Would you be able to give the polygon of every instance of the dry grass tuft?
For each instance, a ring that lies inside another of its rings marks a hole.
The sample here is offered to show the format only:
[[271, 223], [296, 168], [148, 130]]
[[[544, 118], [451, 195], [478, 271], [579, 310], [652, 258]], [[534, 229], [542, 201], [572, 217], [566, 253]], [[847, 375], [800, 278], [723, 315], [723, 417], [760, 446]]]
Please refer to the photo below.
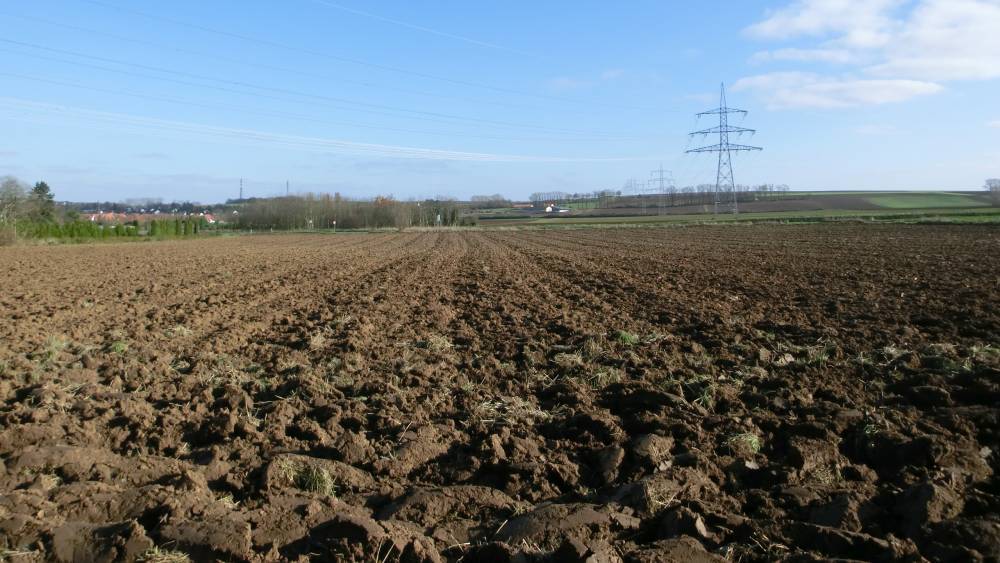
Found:
[[425, 348], [436, 353], [440, 353], [453, 348], [452, 342], [446, 337], [442, 335], [431, 335], [424, 341], [422, 343]]
[[472, 421], [492, 426], [499, 425], [506, 425], [510, 426], [547, 420], [551, 418], [551, 414], [527, 401], [518, 397], [508, 397], [497, 400], [488, 400], [476, 405], [473, 410]]
[[619, 383], [625, 379], [625, 372], [619, 368], [609, 367], [601, 367], [588, 377], [588, 382], [591, 387], [595, 389], [602, 389], [612, 384]]
[[139, 556], [136, 561], [142, 563], [190, 563], [192, 560], [187, 554], [176, 550], [169, 550], [155, 546]]

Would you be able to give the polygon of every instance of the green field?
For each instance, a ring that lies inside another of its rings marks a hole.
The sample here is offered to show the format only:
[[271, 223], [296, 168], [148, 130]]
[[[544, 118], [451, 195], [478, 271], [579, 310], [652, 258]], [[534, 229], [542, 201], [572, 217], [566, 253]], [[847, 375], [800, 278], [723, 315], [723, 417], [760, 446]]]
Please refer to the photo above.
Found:
[[929, 192], [927, 193], [914, 193], [877, 195], [865, 198], [871, 203], [887, 209], [925, 209], [958, 208], [987, 207], [988, 203], [975, 197], [963, 194], [943, 192]]
[[483, 213], [478, 218], [487, 220], [481, 224], [500, 227], [526, 225], [546, 226], [573, 225], [638, 225], [674, 223], [751, 221], [812, 221], [857, 220], [921, 222], [1000, 222], [1000, 206], [993, 205], [985, 192], [968, 191], [836, 191], [789, 192], [741, 205], [742, 212], [736, 216], [725, 214], [713, 215], [707, 206], [691, 206], [666, 215], [640, 215], [636, 209], [597, 209], [588, 204], [597, 202], [575, 202], [565, 205], [573, 211], [556, 216], [533, 213], [529, 210], [520, 210], [516, 213]]

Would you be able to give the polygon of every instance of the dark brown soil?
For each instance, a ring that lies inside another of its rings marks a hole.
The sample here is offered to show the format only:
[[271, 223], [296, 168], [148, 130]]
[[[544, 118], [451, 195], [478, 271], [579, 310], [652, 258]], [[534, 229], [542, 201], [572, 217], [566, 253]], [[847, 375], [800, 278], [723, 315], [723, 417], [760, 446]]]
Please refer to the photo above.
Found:
[[1000, 561], [1000, 230], [994, 227], [835, 225], [250, 237], [168, 243], [0, 249], [0, 561], [179, 561], [182, 553], [197, 561], [359, 560], [368, 561], [809, 561], [843, 559], [878, 561]]

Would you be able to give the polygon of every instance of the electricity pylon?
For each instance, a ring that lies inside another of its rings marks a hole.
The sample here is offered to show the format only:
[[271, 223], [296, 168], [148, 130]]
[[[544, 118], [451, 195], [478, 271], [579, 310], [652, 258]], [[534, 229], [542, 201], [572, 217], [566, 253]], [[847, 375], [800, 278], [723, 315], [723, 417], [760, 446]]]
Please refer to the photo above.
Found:
[[731, 162], [731, 153], [735, 151], [761, 151], [763, 147], [735, 144], [729, 143], [729, 135], [733, 133], [740, 135], [745, 133], [756, 134], [756, 130], [728, 125], [728, 115], [736, 113], [746, 115], [748, 111], [727, 107], [724, 87], [724, 83], [721, 87], [720, 104], [719, 108], [697, 113], [698, 118], [704, 115], [719, 115], [719, 126], [690, 133], [690, 136], [715, 134], [719, 134], [719, 143], [685, 151], [689, 153], [696, 153], [713, 152], [718, 153], [717, 181], [715, 186], [714, 213], [718, 213], [722, 189], [727, 188], [732, 192], [732, 209], [734, 214], [738, 213], [737, 196]]
[[658, 170], [654, 170], [650, 172], [650, 177], [647, 183], [648, 188], [647, 191], [658, 195], [658, 211], [662, 216], [665, 206], [665, 200], [668, 188], [672, 188], [674, 185], [673, 174], [669, 171], [665, 171], [661, 163]]

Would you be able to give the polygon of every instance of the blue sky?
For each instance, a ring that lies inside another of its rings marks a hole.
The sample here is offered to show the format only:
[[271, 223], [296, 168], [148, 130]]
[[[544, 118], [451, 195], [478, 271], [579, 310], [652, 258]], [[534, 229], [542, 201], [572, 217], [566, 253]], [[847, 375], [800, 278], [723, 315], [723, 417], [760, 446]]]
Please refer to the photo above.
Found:
[[714, 141], [685, 135], [714, 123], [693, 115], [718, 103], [719, 82], [726, 82], [730, 105], [751, 111], [739, 124], [759, 130], [757, 136], [738, 140], [766, 149], [734, 158], [737, 183], [787, 183], [794, 189], [972, 189], [1000, 171], [1000, 0], [825, 0], [714, 2], [513, 2], [306, 0], [173, 0], [41, 0], [0, 5], [5, 34], [0, 41], [0, 173], [51, 183], [59, 199], [80, 200], [156, 197], [212, 202], [236, 196], [241, 176], [248, 196], [282, 194], [287, 180], [294, 191], [336, 191], [359, 198], [388, 193], [403, 198], [501, 193], [521, 199], [536, 191], [620, 189], [630, 176], [643, 181], [662, 163], [681, 185], [715, 181], [714, 161], [710, 155], [685, 155], [685, 149]]

